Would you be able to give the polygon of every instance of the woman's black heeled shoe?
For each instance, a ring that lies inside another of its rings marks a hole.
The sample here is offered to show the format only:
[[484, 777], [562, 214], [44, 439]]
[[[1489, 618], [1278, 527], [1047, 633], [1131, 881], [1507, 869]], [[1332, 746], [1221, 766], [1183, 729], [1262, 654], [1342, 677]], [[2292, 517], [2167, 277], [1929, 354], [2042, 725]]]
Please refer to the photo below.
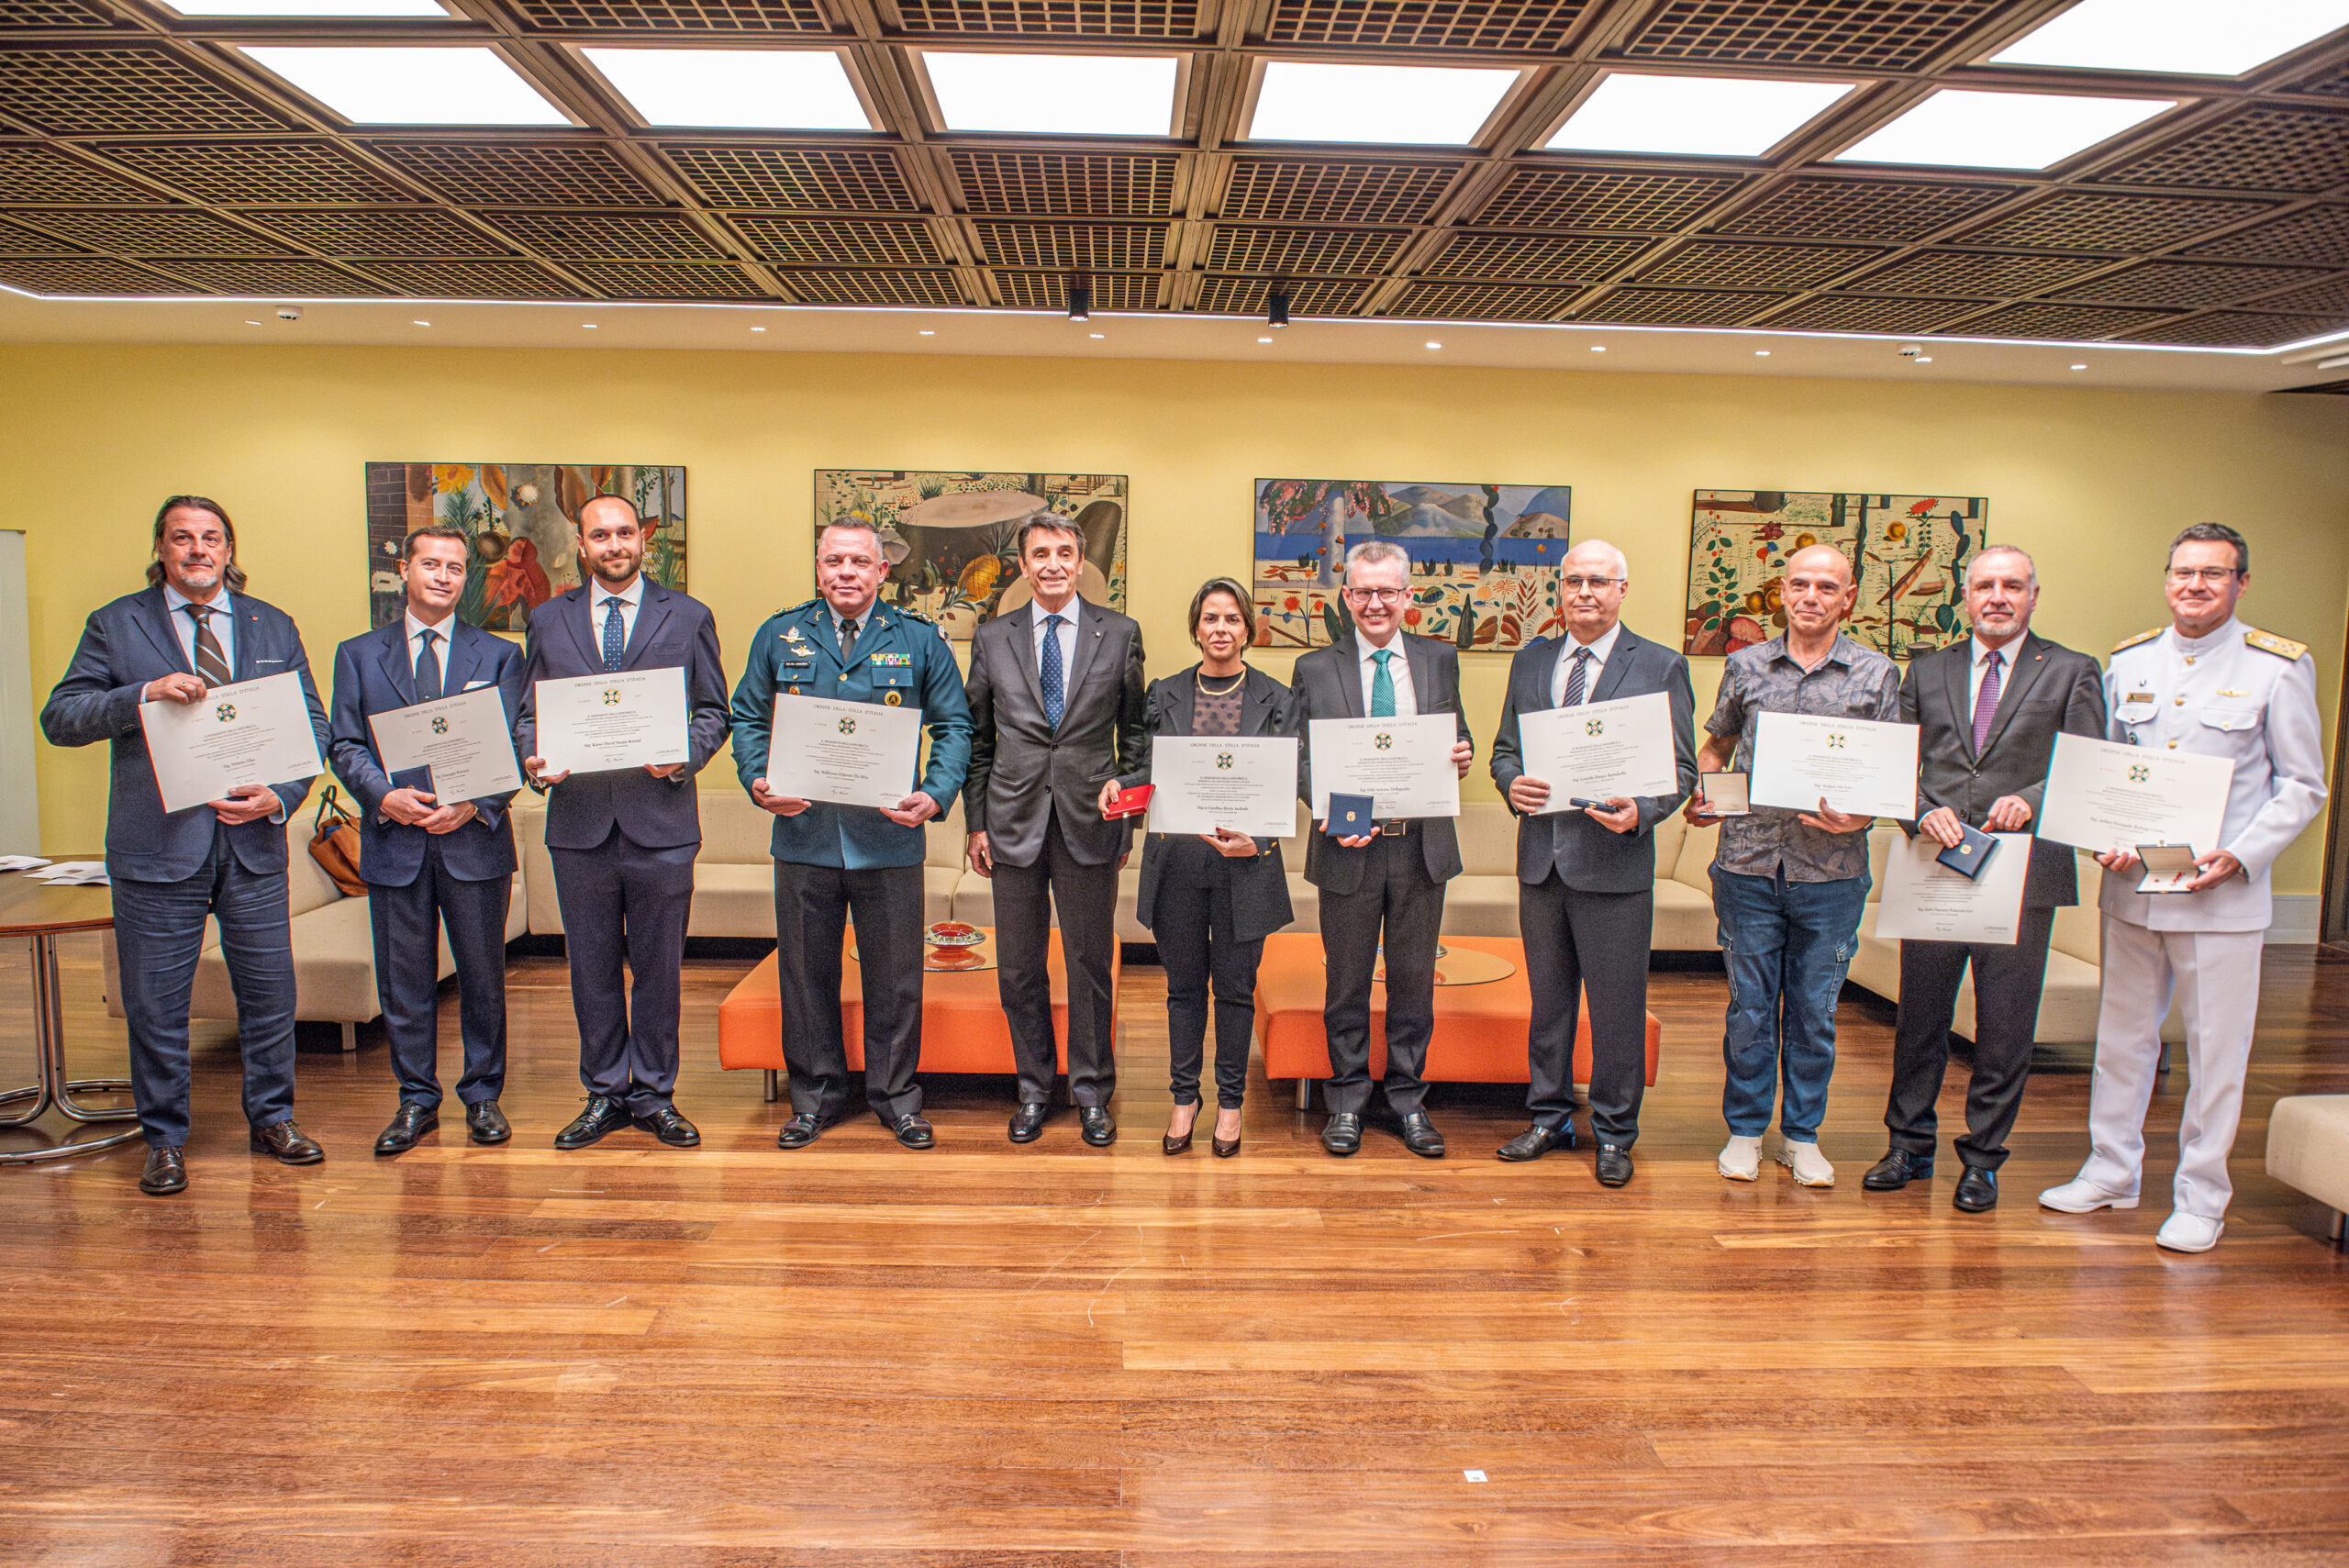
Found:
[[1192, 1145], [1192, 1132], [1195, 1129], [1198, 1114], [1195, 1111], [1191, 1130], [1187, 1130], [1179, 1137], [1165, 1134], [1162, 1139], [1163, 1154], [1170, 1157], [1186, 1152]]
[[1218, 1158], [1230, 1158], [1236, 1154], [1241, 1146], [1240, 1139], [1235, 1138], [1228, 1141], [1221, 1139], [1211, 1137], [1211, 1146], [1214, 1155]]

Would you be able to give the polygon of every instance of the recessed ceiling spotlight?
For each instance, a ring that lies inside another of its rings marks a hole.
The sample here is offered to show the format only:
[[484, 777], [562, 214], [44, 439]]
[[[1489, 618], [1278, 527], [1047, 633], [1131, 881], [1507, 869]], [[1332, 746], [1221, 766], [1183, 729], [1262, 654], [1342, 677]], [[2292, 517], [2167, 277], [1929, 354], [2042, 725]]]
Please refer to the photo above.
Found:
[[1919, 356], [1912, 362], [1919, 364], [1929, 364], [1932, 362], [1932, 356]]
[[1096, 332], [1088, 334], [1090, 339], [1097, 340], [1104, 339], [1106, 336], [1104, 333]]
[[1526, 73], [1508, 69], [1384, 65], [1275, 61], [1266, 63], [1254, 107], [1243, 135], [1251, 139], [1393, 145], [1465, 145], [1471, 143], [1503, 98]]
[[754, 333], [763, 333], [768, 329], [763, 326], [753, 326], [749, 329]]
[[2088, 366], [2085, 363], [2072, 363], [2069, 368], [2076, 372], [2087, 370]]
[[1043, 134], [1165, 137], [1174, 133], [1180, 61], [1174, 56], [1152, 57], [953, 52], [924, 50], [917, 53], [928, 75], [946, 129]]
[[1425, 343], [1426, 350], [1438, 350], [1442, 349], [1442, 345], [1440, 341], [1430, 340]]
[[1545, 145], [1548, 149], [1705, 156], [1755, 157], [1782, 141], [1853, 90], [1854, 83], [1690, 77], [1614, 72], [1605, 77]]
[[932, 336], [936, 335], [934, 329], [919, 329], [918, 335], [925, 336]]
[[244, 46], [239, 52], [351, 123], [364, 125], [567, 126], [570, 118], [529, 84], [497, 51], [486, 47], [360, 47], [332, 46]]
[[421, 328], [429, 328], [431, 324], [429, 320], [418, 318], [413, 320], [412, 324]]
[[706, 50], [587, 48], [581, 51], [651, 127], [869, 130], [876, 128], [859, 99], [839, 54], [826, 50]]
[[1771, 350], [1754, 350], [1755, 357], [1771, 357]]
[[2349, 17], [2340, 0], [2262, 0], [2256, 5], [2212, 6], [2206, 0], [2081, 0], [1992, 57], [1993, 63], [2221, 76], [2238, 76], [2343, 26]]
[[597, 324], [593, 322], [582, 323], [584, 329], [597, 329]]
[[2043, 170], [2178, 106], [2176, 100], [2108, 97], [1942, 89], [1832, 158], [1832, 161], [2030, 170]]
[[1590, 351], [1601, 353], [1608, 351], [1607, 346], [1603, 345], [1594, 345], [1590, 347]]
[[1261, 336], [1255, 340], [1260, 344], [1271, 344], [1274, 340], [1270, 336]]
[[247, 318], [245, 322], [246, 325], [258, 327], [262, 324], [258, 320]]

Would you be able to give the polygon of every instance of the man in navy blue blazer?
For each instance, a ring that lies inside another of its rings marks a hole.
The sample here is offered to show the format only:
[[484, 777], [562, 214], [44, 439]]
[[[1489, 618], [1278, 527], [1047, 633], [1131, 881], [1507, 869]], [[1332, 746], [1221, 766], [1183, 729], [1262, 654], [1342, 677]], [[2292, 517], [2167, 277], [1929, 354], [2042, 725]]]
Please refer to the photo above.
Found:
[[459, 527], [434, 524], [407, 535], [399, 568], [406, 599], [401, 619], [344, 642], [337, 650], [333, 677], [330, 762], [361, 806], [361, 874], [368, 884], [376, 976], [399, 1095], [399, 1106], [373, 1147], [378, 1157], [404, 1153], [438, 1124], [438, 953], [444, 921], [456, 964], [465, 1067], [456, 1087], [473, 1142], [502, 1144], [511, 1134], [498, 1104], [506, 1069], [505, 929], [517, 859], [507, 811], [516, 791], [445, 802], [435, 794], [429, 768], [387, 773], [374, 742], [370, 717], [495, 686], [506, 716], [501, 730], [507, 744], [525, 694], [525, 662], [520, 647], [458, 620], [454, 611], [465, 584], [472, 541]]
[[[587, 1106], [554, 1140], [559, 1150], [586, 1147], [632, 1120], [674, 1148], [696, 1146], [700, 1134], [671, 1103], [677, 1072], [681, 969], [700, 837], [695, 775], [726, 742], [730, 729], [729, 696], [713, 618], [705, 605], [643, 577], [644, 529], [633, 506], [624, 497], [604, 495], [582, 506], [575, 523], [585, 583], [537, 606], [526, 636], [528, 691], [516, 734], [527, 779], [549, 795], [546, 834], [565, 933]], [[662, 667], [685, 670], [689, 762], [587, 773], [549, 773], [537, 747], [536, 682]], [[635, 980], [632, 995], [623, 981], [623, 961]]]
[[135, 1099], [149, 1153], [139, 1184], [157, 1196], [185, 1190], [184, 1150], [190, 1126], [189, 1005], [208, 917], [217, 918], [235, 995], [251, 1146], [288, 1164], [317, 1163], [324, 1153], [293, 1121], [295, 985], [290, 942], [285, 819], [306, 798], [313, 779], [238, 786], [228, 797], [172, 813], [164, 810], [138, 710], [143, 702], [196, 703], [214, 686], [292, 673], [299, 677], [322, 755], [329, 734], [297, 628], [283, 612], [244, 593], [246, 579], [236, 562], [233, 526], [220, 504], [196, 495], [170, 497], [157, 514], [148, 588], [115, 600], [91, 614], [71, 664], [42, 709], [43, 733], [57, 747], [109, 742], [111, 761], [106, 851]]

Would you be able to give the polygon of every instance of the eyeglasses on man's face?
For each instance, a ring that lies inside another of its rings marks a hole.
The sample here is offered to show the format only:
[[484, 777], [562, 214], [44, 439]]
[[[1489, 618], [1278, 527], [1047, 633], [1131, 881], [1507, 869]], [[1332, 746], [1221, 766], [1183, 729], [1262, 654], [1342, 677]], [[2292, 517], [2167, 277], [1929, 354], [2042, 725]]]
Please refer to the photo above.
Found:
[[2215, 586], [2222, 585], [2238, 574], [2238, 569], [2230, 567], [2208, 566], [2182, 568], [2172, 567], [2167, 570], [2167, 577], [2170, 582], [2182, 586], [2198, 582]]
[[1562, 584], [1569, 593], [1598, 592], [1607, 584], [1626, 582], [1626, 578], [1611, 576], [1568, 575], [1562, 578]]
[[1359, 604], [1375, 603], [1390, 606], [1399, 604], [1408, 596], [1408, 590], [1402, 588], [1369, 588], [1349, 587], [1346, 591], [1349, 597]]

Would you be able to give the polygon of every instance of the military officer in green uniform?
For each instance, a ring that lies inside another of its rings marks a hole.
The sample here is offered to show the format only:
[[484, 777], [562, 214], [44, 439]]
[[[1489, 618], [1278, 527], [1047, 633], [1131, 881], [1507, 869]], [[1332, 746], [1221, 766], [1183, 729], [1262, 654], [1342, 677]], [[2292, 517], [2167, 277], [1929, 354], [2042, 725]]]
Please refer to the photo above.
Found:
[[[806, 1148], [846, 1112], [850, 1092], [840, 997], [844, 926], [854, 918], [863, 981], [866, 1102], [905, 1147], [926, 1150], [935, 1142], [916, 1080], [922, 1002], [925, 824], [950, 810], [969, 767], [973, 730], [963, 684], [949, 644], [934, 622], [876, 601], [887, 566], [880, 539], [869, 523], [847, 522], [826, 527], [818, 541], [818, 597], [772, 617], [760, 628], [732, 701], [734, 758], [751, 798], [776, 817], [772, 835], [783, 1037], [793, 1113], [777, 1138], [784, 1150]], [[918, 709], [930, 739], [927, 766], [892, 808], [811, 801], [769, 790], [767, 775], [775, 700], [781, 695]]]

